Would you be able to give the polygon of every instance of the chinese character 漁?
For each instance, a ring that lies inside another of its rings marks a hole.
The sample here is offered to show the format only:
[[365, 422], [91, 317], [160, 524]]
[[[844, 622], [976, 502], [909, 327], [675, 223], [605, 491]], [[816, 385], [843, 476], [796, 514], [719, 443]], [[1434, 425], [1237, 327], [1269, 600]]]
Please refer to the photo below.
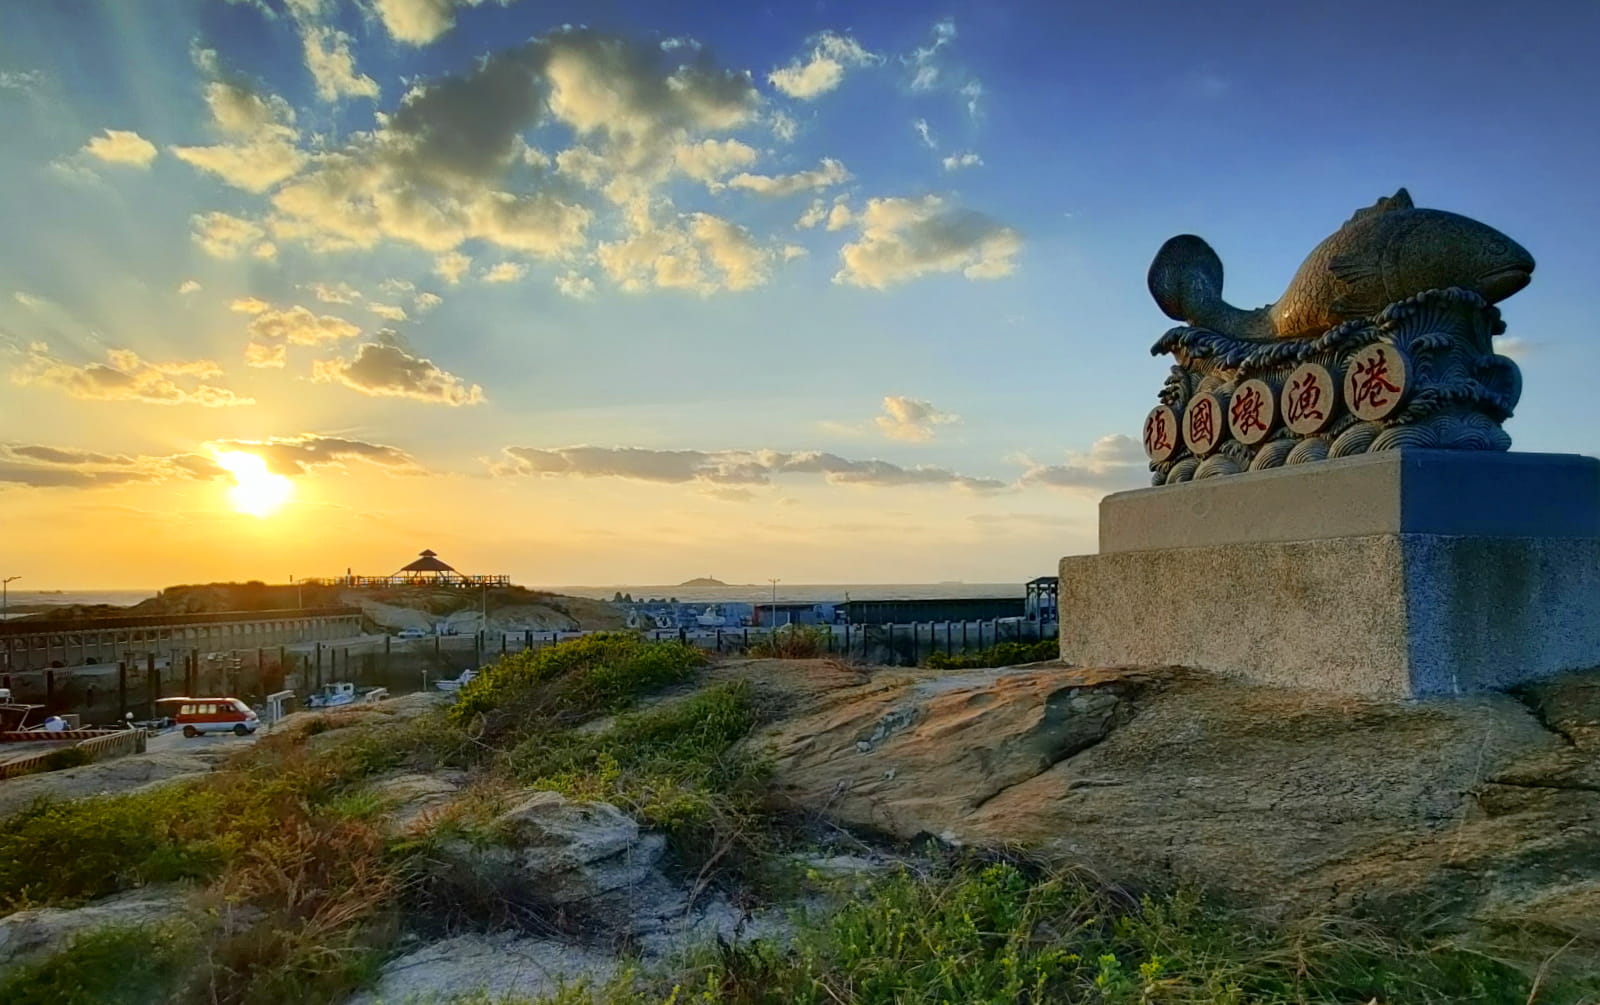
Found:
[[1327, 416], [1322, 410], [1322, 388], [1315, 372], [1307, 372], [1301, 378], [1291, 381], [1285, 404], [1285, 420], [1292, 425], [1304, 419], [1324, 420]]

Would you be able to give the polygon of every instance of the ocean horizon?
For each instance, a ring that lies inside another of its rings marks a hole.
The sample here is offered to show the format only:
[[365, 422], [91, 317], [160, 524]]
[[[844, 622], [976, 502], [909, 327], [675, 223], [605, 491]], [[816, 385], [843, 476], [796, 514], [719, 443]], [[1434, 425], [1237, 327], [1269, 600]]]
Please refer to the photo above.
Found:
[[[973, 583], [961, 582], [862, 584], [778, 584], [776, 594], [778, 603], [822, 603], [854, 600], [1019, 597], [1026, 593], [1023, 583]], [[619, 592], [640, 600], [672, 597], [684, 602], [771, 602], [774, 590], [770, 583], [730, 584], [720, 586], [686, 586], [667, 584], [527, 585], [528, 589], [597, 600], [609, 600]], [[18, 607], [43, 605], [98, 605], [131, 606], [160, 593], [160, 588], [138, 589], [9, 590], [8, 601], [13, 617]]]

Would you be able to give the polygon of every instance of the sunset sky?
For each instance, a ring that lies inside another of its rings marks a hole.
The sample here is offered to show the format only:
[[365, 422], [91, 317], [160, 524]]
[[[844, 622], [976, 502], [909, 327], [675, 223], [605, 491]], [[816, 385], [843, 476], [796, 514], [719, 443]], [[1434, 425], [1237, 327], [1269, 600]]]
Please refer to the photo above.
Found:
[[1147, 349], [1169, 326], [1143, 287], [1150, 255], [1172, 233], [1204, 234], [1227, 263], [1229, 300], [1247, 307], [1275, 300], [1307, 252], [1358, 208], [1405, 185], [1419, 204], [1478, 216], [1531, 249], [1539, 264], [1531, 287], [1503, 305], [1526, 390], [1510, 429], [1518, 449], [1600, 453], [1595, 396], [1600, 154], [1600, 4], [1590, 2], [1090, 3], [695, 3], [520, 0], [3, 0], [0, 13], [0, 568], [22, 588], [153, 587], [173, 582], [390, 572], [427, 546], [466, 572], [507, 572], [526, 584], [668, 583], [707, 573], [736, 582], [1020, 581], [1053, 571], [1060, 555], [1094, 550], [1097, 498], [1149, 480], [1134, 435], [1167, 370]]

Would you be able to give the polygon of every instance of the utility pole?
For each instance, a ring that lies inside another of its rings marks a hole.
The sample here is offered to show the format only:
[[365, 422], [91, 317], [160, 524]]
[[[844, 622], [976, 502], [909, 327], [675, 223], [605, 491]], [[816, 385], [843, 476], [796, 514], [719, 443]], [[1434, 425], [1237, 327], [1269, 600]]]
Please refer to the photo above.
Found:
[[769, 581], [772, 585], [771, 620], [769, 628], [775, 630], [777, 626], [776, 617], [776, 586], [781, 580], [777, 578], [769, 578]]
[[0, 622], [2, 622], [7, 618], [8, 604], [7, 588], [10, 582], [22, 577], [18, 575], [7, 577], [0, 581]]

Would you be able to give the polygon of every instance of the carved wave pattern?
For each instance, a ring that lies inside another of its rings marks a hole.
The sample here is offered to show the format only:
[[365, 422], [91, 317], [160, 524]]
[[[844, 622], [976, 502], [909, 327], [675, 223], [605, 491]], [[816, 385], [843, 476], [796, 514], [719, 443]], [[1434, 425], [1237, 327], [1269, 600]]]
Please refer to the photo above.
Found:
[[[1500, 424], [1511, 416], [1521, 396], [1521, 375], [1514, 361], [1493, 352], [1492, 337], [1506, 331], [1499, 311], [1473, 292], [1453, 288], [1427, 291], [1399, 301], [1370, 318], [1347, 321], [1314, 339], [1256, 342], [1205, 329], [1183, 326], [1169, 330], [1151, 349], [1153, 355], [1171, 354], [1176, 360], [1157, 398], [1181, 416], [1194, 394], [1213, 393], [1226, 410], [1234, 389], [1246, 379], [1263, 379], [1277, 394], [1293, 369], [1306, 362], [1323, 365], [1334, 377], [1338, 410], [1326, 427], [1314, 435], [1298, 435], [1279, 423], [1270, 437], [1252, 446], [1227, 436], [1207, 458], [1196, 457], [1184, 446], [1165, 461], [1151, 464], [1153, 484], [1159, 485], [1407, 447], [1505, 451], [1512, 441]], [[1374, 344], [1392, 345], [1404, 355], [1408, 371], [1406, 393], [1400, 408], [1382, 420], [1362, 420], [1342, 400], [1343, 379], [1350, 359]]]

